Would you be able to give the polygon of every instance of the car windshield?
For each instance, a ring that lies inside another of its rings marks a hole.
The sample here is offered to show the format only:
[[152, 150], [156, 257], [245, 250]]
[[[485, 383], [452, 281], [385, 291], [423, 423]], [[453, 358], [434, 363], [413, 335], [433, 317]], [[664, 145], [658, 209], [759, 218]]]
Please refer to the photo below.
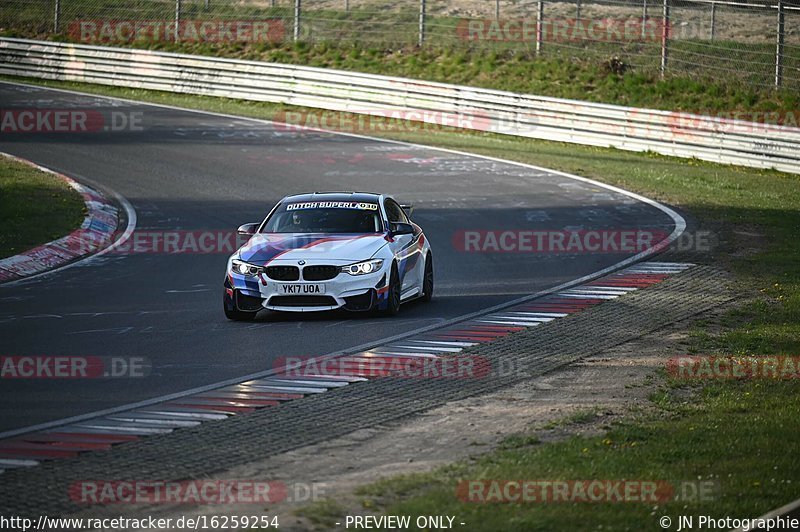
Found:
[[284, 203], [277, 209], [269, 219], [263, 231], [271, 233], [378, 233], [382, 231], [382, 224], [377, 203], [353, 202], [304, 202], [302, 203]]

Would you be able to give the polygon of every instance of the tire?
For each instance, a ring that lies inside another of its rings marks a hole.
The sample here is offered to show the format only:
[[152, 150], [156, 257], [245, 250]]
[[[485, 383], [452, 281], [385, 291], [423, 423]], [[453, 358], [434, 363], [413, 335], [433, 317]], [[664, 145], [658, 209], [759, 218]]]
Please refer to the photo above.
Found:
[[434, 289], [434, 284], [433, 261], [432, 256], [429, 252], [425, 259], [424, 274], [422, 288], [423, 295], [421, 299], [426, 302], [428, 302], [432, 300]]
[[228, 320], [237, 321], [252, 321], [255, 317], [257, 313], [255, 312], [245, 312], [234, 309], [228, 308], [236, 303], [232, 301], [227, 301], [227, 297], [223, 297], [223, 307], [225, 316]]
[[226, 318], [233, 321], [253, 321], [257, 313], [248, 312], [244, 312], [236, 310], [232, 311], [225, 308], [224, 310]]
[[394, 316], [399, 313], [400, 307], [401, 289], [402, 289], [396, 264], [393, 264], [392, 266], [387, 294], [388, 299], [387, 303], [387, 307], [382, 313], [386, 316]]

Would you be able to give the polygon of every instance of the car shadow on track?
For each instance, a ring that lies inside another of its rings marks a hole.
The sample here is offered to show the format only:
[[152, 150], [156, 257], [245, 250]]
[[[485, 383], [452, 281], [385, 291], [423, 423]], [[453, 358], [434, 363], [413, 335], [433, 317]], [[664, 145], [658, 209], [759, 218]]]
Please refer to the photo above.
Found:
[[419, 310], [427, 306], [420, 300], [414, 300], [403, 304], [399, 316], [388, 316], [376, 311], [350, 311], [339, 309], [330, 311], [294, 312], [280, 312], [265, 310], [258, 313], [254, 321], [263, 323], [310, 322], [340, 321], [344, 320], [355, 321], [362, 321], [396, 319], [414, 319], [428, 317], [420, 315]]

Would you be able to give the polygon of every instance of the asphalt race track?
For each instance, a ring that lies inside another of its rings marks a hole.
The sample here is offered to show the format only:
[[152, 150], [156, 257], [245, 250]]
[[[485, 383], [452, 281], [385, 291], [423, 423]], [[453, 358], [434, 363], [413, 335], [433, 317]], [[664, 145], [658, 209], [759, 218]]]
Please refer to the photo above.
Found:
[[50, 275], [0, 288], [0, 355], [78, 355], [108, 357], [145, 357], [153, 368], [142, 378], [61, 380], [4, 380], [0, 385], [0, 431], [6, 431], [168, 394], [272, 368], [279, 356], [323, 355], [438, 323], [545, 289], [616, 264], [634, 252], [558, 253], [466, 253], [454, 245], [454, 237], [464, 230], [643, 229], [671, 233], [674, 220], [655, 207], [597, 185], [522, 166], [443, 151], [352, 136], [288, 130], [272, 124], [5, 83], [0, 83], [0, 100], [4, 109], [113, 109], [141, 118], [141, 130], [105, 131], [82, 133], [0, 133], [0, 151], [26, 158], [105, 191], [116, 191], [136, 209], [136, 232], [189, 231], [232, 231], [242, 223], [260, 221], [279, 198], [297, 192], [347, 190], [386, 192], [415, 206], [413, 220], [423, 227], [433, 246], [436, 268], [436, 294], [432, 303], [407, 303], [395, 319], [344, 314], [283, 315], [265, 314], [255, 323], [229, 323], [222, 314], [222, 282], [228, 253], [111, 253]]

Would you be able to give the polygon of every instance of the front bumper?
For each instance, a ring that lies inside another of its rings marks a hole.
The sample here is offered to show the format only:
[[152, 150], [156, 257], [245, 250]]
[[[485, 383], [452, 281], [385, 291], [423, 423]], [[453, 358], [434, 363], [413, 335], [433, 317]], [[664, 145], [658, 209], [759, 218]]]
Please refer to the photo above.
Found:
[[[270, 278], [264, 273], [254, 276], [248, 276], [229, 271], [226, 277], [226, 303], [232, 308], [245, 312], [254, 312], [262, 309], [285, 312], [314, 312], [341, 309], [353, 311], [366, 311], [384, 306], [388, 287], [388, 269], [385, 264], [382, 269], [369, 274], [354, 276], [344, 273], [340, 273], [331, 279], [319, 281], [306, 281], [301, 278], [296, 281], [280, 281]], [[304, 295], [304, 285], [324, 285], [324, 292]], [[301, 287], [300, 293], [287, 293], [285, 286]], [[320, 265], [324, 263], [313, 264], [309, 263], [305, 266]], [[349, 264], [348, 261], [336, 266]]]

